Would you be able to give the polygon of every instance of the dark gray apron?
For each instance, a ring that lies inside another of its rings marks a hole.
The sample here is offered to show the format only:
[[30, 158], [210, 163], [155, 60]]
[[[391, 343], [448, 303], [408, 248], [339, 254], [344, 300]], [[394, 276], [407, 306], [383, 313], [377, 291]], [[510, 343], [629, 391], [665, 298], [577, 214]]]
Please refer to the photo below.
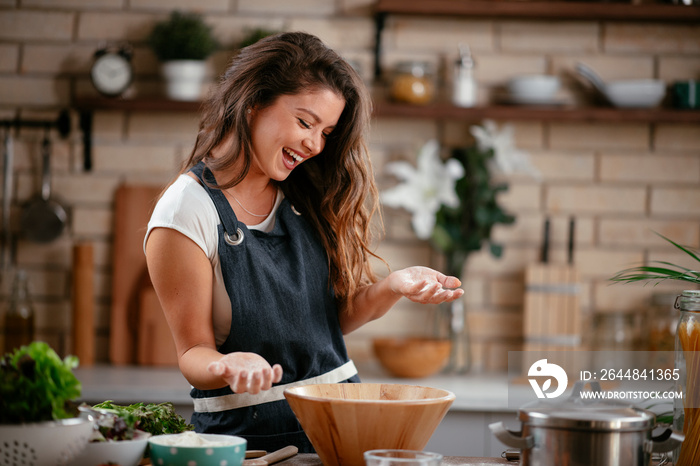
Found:
[[[338, 318], [333, 290], [330, 286], [327, 256], [315, 232], [309, 223], [295, 211], [287, 199], [283, 200], [277, 209], [274, 228], [269, 232], [250, 230], [238, 220], [223, 193], [202, 183], [214, 203], [221, 221], [218, 227], [218, 248], [224, 283], [233, 308], [230, 334], [218, 350], [223, 354], [240, 351], [258, 353], [271, 364], [281, 364], [284, 374], [278, 385], [301, 381], [332, 371], [349, 361]], [[302, 453], [314, 450], [285, 399], [228, 410], [211, 412], [195, 412], [191, 420], [197, 432], [234, 434], [247, 439], [249, 449], [275, 450], [288, 445], [296, 445]], [[229, 386], [215, 390], [191, 389], [193, 399], [232, 395]], [[200, 162], [191, 172], [212, 184], [216, 183], [212, 173]], [[359, 377], [355, 375], [344, 381], [359, 382]]]

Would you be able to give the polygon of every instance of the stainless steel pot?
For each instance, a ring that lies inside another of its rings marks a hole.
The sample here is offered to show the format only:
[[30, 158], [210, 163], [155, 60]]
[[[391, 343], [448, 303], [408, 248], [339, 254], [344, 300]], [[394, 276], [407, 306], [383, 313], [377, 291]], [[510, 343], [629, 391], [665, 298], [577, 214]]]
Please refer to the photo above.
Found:
[[[502, 422], [488, 425], [493, 434], [507, 446], [521, 450], [521, 465], [526, 466], [632, 466], [650, 466], [652, 452], [668, 452], [680, 445], [684, 438], [683, 434], [667, 429], [658, 436], [652, 436], [657, 418], [653, 412], [622, 403], [584, 399], [580, 395], [584, 387], [583, 382], [576, 382], [571, 397], [562, 402], [538, 402], [526, 405], [518, 411], [522, 425], [522, 432], [514, 432], [507, 430]], [[595, 391], [600, 391], [600, 384], [592, 383], [591, 388]]]

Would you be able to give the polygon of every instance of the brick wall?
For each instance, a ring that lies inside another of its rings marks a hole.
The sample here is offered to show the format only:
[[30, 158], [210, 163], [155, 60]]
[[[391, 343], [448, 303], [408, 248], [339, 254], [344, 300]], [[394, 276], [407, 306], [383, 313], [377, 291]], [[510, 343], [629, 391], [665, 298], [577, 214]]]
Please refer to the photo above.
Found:
[[[514, 225], [495, 229], [495, 238], [506, 245], [504, 256], [497, 261], [483, 251], [471, 257], [465, 272], [466, 301], [476, 370], [503, 370], [507, 350], [520, 349], [525, 266], [537, 260], [544, 216], [552, 217], [553, 263], [565, 260], [566, 224], [570, 214], [577, 218], [575, 262], [581, 273], [581, 303], [588, 318], [595, 313], [646, 310], [652, 292], [683, 287], [610, 286], [607, 279], [619, 269], [644, 259], [682, 260], [650, 231], [654, 230], [692, 246], [700, 246], [700, 132], [695, 124], [513, 122], [517, 146], [528, 151], [543, 175], [543, 182], [517, 176], [509, 180], [510, 190], [501, 197], [504, 206], [518, 217]], [[74, 96], [94, 95], [87, 76], [93, 51], [104, 41], [127, 40], [135, 45], [134, 64], [138, 75], [130, 94], [145, 95], [162, 92], [157, 63], [143, 41], [154, 21], [167, 15], [172, 8], [189, 8], [196, 3], [226, 48], [208, 60], [212, 77], [220, 72], [248, 27], [311, 31], [359, 65], [366, 80], [371, 82], [374, 32], [370, 0], [310, 0], [291, 2], [275, 0], [176, 0], [0, 0], [0, 118], [53, 119], [59, 109], [68, 107]], [[95, 248], [98, 361], [108, 362], [109, 315], [114, 192], [121, 182], [164, 184], [169, 180], [192, 145], [198, 118], [195, 113], [121, 112], [96, 112], [94, 124], [94, 167], [89, 173], [82, 169], [82, 140], [77, 126], [66, 141], [55, 137], [52, 157], [53, 193], [69, 211], [70, 222], [66, 234], [48, 245], [18, 241], [17, 263], [28, 271], [37, 312], [37, 334], [63, 353], [71, 352], [71, 250], [76, 241], [90, 241]], [[385, 28], [383, 66], [388, 69], [399, 60], [420, 57], [441, 67], [456, 58], [456, 43], [468, 42], [476, 58], [480, 100], [486, 103], [513, 74], [548, 72], [563, 77], [561, 98], [579, 103], [591, 99], [571, 73], [576, 61], [585, 61], [606, 79], [654, 77], [668, 81], [700, 78], [700, 28], [696, 25], [628, 23], [515, 21], [390, 17]], [[382, 118], [374, 120], [370, 143], [380, 186], [386, 187], [395, 182], [382, 174], [382, 166], [389, 160], [414, 159], [417, 147], [436, 136], [446, 147], [470, 143], [468, 127], [475, 122]], [[360, 360], [370, 356], [369, 341], [375, 335], [424, 333], [431, 322], [431, 308], [401, 301], [391, 313], [347, 338], [353, 355]], [[386, 237], [377, 248], [394, 269], [413, 264], [439, 265], [440, 261], [427, 245], [413, 237], [406, 212], [386, 211]], [[13, 221], [17, 222], [23, 205], [38, 188], [40, 131], [23, 129], [15, 142]], [[8, 280], [2, 277], [2, 298], [6, 303]]]

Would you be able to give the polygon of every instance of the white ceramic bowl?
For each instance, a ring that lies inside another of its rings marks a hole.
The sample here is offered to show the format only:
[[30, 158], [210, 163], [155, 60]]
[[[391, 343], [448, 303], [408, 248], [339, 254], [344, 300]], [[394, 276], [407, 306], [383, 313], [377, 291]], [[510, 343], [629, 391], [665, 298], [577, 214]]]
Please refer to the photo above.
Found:
[[71, 461], [71, 466], [96, 466], [109, 463], [115, 463], [121, 466], [135, 466], [139, 464], [142, 458], [148, 444], [148, 440], [151, 434], [143, 431], [136, 431], [134, 438], [129, 440], [98, 442], [89, 442], [81, 453]]
[[524, 75], [520, 76], [516, 76], [510, 79], [507, 84], [507, 89], [511, 98], [517, 102], [528, 103], [550, 102], [554, 100], [556, 94], [559, 90], [561, 85], [560, 80], [557, 76], [549, 75]]
[[81, 418], [71, 418], [62, 420], [23, 424], [0, 424], [0, 466], [6, 466], [20, 464], [30, 464], [36, 466], [52, 466], [72, 464], [72, 460], [85, 448], [92, 434], [94, 421]]
[[605, 93], [607, 97], [614, 106], [624, 108], [650, 108], [658, 106], [666, 95], [666, 85], [664, 81], [652, 79], [640, 79], [638, 80], [626, 80], [612, 81], [607, 83], [605, 89]]

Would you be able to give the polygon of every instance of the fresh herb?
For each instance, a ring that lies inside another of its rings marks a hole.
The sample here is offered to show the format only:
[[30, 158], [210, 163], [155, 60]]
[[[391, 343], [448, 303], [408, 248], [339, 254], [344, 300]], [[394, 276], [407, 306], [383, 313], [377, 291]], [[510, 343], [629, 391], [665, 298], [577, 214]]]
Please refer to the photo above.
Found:
[[134, 437], [138, 420], [131, 412], [120, 413], [116, 410], [110, 409], [93, 409], [84, 403], [79, 408], [79, 410], [90, 415], [95, 420], [93, 433], [90, 439], [91, 442], [102, 442], [111, 441], [132, 440]]
[[15, 424], [71, 418], [77, 416], [76, 405], [72, 402], [81, 395], [81, 385], [72, 371], [78, 364], [78, 358], [71, 355], [62, 360], [49, 345], [43, 342], [33, 342], [4, 355], [0, 363], [0, 424]]
[[174, 434], [194, 429], [193, 425], [187, 423], [185, 419], [176, 412], [171, 402], [166, 402], [158, 404], [152, 403], [137, 403], [126, 406], [115, 405], [111, 399], [102, 403], [92, 406], [97, 410], [111, 412], [122, 418], [135, 421], [134, 428], [150, 433], [153, 435]]

